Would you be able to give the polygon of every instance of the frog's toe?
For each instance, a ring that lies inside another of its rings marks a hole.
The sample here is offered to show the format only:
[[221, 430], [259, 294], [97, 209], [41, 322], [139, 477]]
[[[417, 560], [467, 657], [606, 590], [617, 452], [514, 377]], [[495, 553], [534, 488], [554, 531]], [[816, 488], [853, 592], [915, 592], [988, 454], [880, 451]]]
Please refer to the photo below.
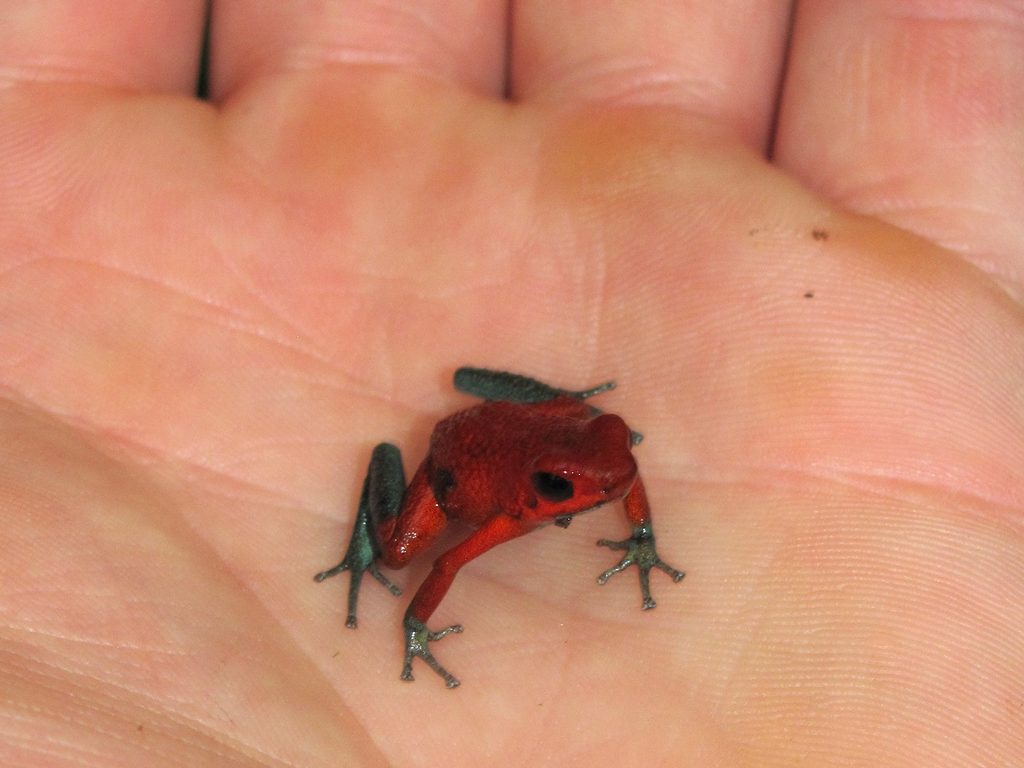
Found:
[[401, 676], [402, 680], [411, 681], [415, 679], [412, 670], [412, 662], [414, 657], [422, 658], [427, 665], [444, 680], [447, 688], [454, 688], [460, 686], [460, 681], [445, 669], [436, 659], [428, 647], [429, 642], [439, 640], [451, 633], [461, 633], [464, 628], [460, 625], [452, 625], [437, 631], [430, 631], [423, 622], [408, 614], [403, 622], [406, 636], [406, 652]]
[[371, 563], [366, 570], [381, 584], [389, 590], [392, 595], [399, 596], [402, 594], [402, 589], [394, 583], [389, 580], [377, 567], [375, 563]]
[[614, 575], [634, 565], [638, 568], [642, 599], [642, 610], [651, 610], [657, 605], [650, 593], [650, 571], [655, 568], [664, 572], [677, 583], [685, 577], [685, 573], [670, 566], [661, 559], [655, 548], [653, 535], [646, 526], [638, 526], [629, 539], [618, 541], [604, 539], [598, 540], [598, 545], [625, 552], [620, 562], [599, 575], [597, 580], [600, 585], [604, 584]]

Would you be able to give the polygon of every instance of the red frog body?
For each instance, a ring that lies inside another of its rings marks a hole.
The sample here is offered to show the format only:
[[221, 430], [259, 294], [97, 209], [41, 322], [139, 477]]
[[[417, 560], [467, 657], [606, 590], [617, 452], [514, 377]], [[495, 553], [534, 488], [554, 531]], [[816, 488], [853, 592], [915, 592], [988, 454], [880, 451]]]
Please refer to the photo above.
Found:
[[374, 448], [353, 531], [344, 559], [335, 567], [316, 575], [317, 582], [346, 570], [351, 572], [347, 627], [356, 627], [356, 609], [362, 574], [367, 571], [396, 595], [401, 592], [377, 569], [377, 563], [399, 569], [432, 544], [452, 519], [476, 529], [463, 541], [440, 556], [410, 604], [404, 619], [406, 654], [401, 678], [412, 680], [412, 659], [419, 656], [453, 688], [460, 683], [432, 657], [428, 644], [462, 628], [459, 624], [433, 632], [425, 626], [463, 565], [495, 546], [551, 523], [566, 527], [574, 515], [621, 499], [633, 534], [625, 541], [600, 540], [597, 544], [626, 551], [620, 563], [598, 576], [599, 584], [630, 565], [638, 565], [644, 609], [655, 607], [649, 588], [649, 570], [657, 567], [679, 582], [685, 574], [665, 564], [656, 553], [649, 505], [631, 448], [642, 439], [616, 415], [604, 414], [583, 401], [614, 386], [611, 382], [580, 392], [557, 389], [520, 375], [474, 368], [460, 368], [455, 375], [456, 389], [485, 398], [484, 402], [444, 418], [433, 430], [428, 454], [406, 487], [398, 448], [385, 442]]

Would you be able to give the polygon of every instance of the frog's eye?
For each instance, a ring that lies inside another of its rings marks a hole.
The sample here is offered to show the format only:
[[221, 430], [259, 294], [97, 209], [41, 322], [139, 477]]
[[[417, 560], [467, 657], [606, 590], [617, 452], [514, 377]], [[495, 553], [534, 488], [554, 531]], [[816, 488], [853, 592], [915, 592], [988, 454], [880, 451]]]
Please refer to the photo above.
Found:
[[575, 490], [571, 481], [560, 475], [544, 472], [535, 472], [531, 477], [534, 488], [540, 496], [549, 501], [558, 502], [565, 501], [572, 498]]

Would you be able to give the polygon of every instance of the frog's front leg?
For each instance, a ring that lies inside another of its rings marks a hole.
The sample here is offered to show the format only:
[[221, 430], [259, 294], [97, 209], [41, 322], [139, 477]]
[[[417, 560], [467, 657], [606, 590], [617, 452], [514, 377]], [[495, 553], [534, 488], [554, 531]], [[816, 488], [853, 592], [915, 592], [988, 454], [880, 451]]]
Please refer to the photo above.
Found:
[[350, 571], [351, 575], [348, 596], [348, 612], [346, 627], [357, 628], [357, 609], [358, 597], [364, 572], [368, 572], [394, 595], [400, 595], [402, 591], [379, 571], [376, 562], [381, 553], [379, 528], [388, 526], [397, 515], [402, 505], [405, 494], [405, 477], [399, 449], [391, 444], [381, 443], [374, 449], [363, 486], [352, 533], [344, 557], [338, 565], [315, 575], [315, 581], [321, 582], [344, 571]]
[[630, 538], [620, 541], [601, 539], [596, 544], [616, 550], [624, 550], [626, 553], [618, 564], [602, 573], [596, 581], [603, 586], [610, 577], [633, 565], [638, 566], [642, 597], [642, 610], [653, 609], [657, 605], [651, 595], [649, 582], [651, 569], [657, 568], [665, 572], [677, 583], [684, 578], [685, 573], [669, 566], [657, 555], [649, 505], [642, 481], [638, 476], [632, 488], [623, 501], [627, 519], [633, 527]]
[[435, 659], [428, 646], [429, 642], [438, 640], [450, 633], [462, 633], [462, 625], [453, 625], [438, 631], [430, 631], [425, 624], [444, 597], [462, 566], [497, 545], [517, 537], [533, 529], [534, 525], [506, 515], [496, 515], [487, 521], [464, 541], [446, 552], [436, 560], [430, 573], [419, 588], [406, 613], [403, 625], [406, 645], [405, 658], [401, 676], [402, 680], [413, 680], [412, 665], [414, 657], [420, 657], [444, 680], [448, 688], [456, 687], [461, 683]]

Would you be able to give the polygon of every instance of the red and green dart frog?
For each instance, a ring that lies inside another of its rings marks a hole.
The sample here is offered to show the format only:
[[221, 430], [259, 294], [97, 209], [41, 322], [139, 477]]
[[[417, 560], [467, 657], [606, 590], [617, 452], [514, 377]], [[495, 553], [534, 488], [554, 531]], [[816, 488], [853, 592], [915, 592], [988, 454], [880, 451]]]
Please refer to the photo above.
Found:
[[378, 570], [378, 562], [397, 570], [432, 544], [451, 519], [460, 521], [475, 529], [466, 539], [440, 556], [411, 602], [404, 616], [405, 656], [401, 679], [412, 680], [412, 658], [421, 657], [452, 689], [460, 684], [433, 656], [428, 644], [463, 629], [457, 624], [432, 632], [426, 625], [462, 566], [495, 546], [551, 523], [567, 528], [574, 515], [620, 499], [633, 532], [625, 541], [598, 540], [599, 545], [626, 552], [620, 562], [597, 577], [599, 585], [631, 565], [638, 566], [643, 610], [656, 607], [649, 588], [649, 571], [657, 567], [678, 583], [686, 574], [663, 563], [656, 551], [649, 505], [631, 448], [643, 438], [630, 430], [619, 416], [604, 413], [583, 401], [616, 385], [612, 381], [578, 392], [557, 389], [521, 375], [476, 368], [460, 368], [453, 377], [456, 389], [486, 401], [446, 417], [434, 428], [428, 454], [407, 486], [399, 449], [388, 443], [378, 444], [372, 454], [349, 545], [340, 564], [315, 576], [317, 583], [346, 570], [350, 572], [347, 626], [355, 629], [358, 594], [365, 571], [398, 596], [401, 591]]

